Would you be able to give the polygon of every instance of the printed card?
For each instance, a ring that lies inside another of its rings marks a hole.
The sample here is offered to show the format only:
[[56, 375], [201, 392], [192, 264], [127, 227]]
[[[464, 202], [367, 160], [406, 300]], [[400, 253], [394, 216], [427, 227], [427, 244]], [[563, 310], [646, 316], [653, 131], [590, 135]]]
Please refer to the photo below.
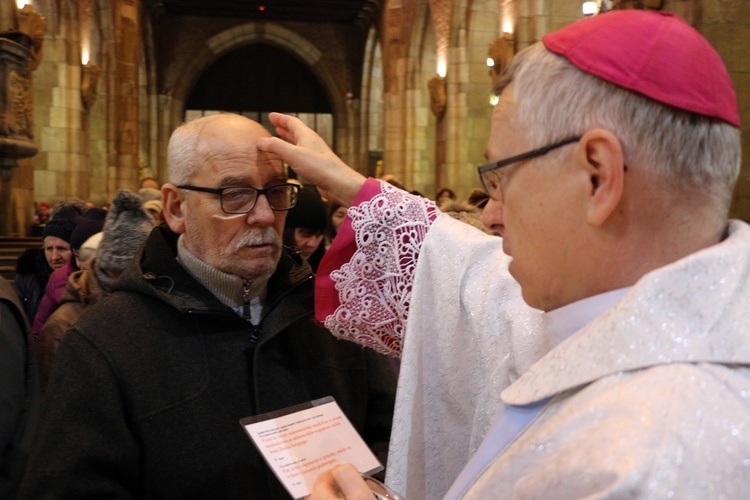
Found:
[[317, 475], [339, 464], [351, 463], [361, 472], [368, 474], [376, 473], [383, 468], [332, 397], [328, 397], [263, 415], [242, 419], [240, 422], [275, 474], [295, 499], [308, 495]]

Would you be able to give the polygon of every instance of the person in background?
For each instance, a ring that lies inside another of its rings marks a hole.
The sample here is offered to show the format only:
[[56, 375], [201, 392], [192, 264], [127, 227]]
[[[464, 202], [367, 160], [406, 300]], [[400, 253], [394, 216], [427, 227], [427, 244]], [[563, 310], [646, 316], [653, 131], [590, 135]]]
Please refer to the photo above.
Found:
[[[486, 155], [490, 163], [479, 168], [480, 179], [491, 198], [483, 213], [484, 224], [501, 232], [502, 239], [473, 233], [421, 200], [347, 170], [314, 133], [293, 117], [270, 114], [280, 137], [260, 141], [259, 148], [279, 155], [330, 196], [336, 192], [353, 219], [355, 252], [343, 260], [334, 247], [348, 244], [341, 232], [320, 267], [321, 276], [330, 275], [341, 302], [325, 323], [344, 337], [365, 339], [374, 306], [397, 290], [410, 290], [396, 305], [409, 304], [406, 326], [392, 323], [405, 348], [398, 397], [422, 374], [411, 399], [400, 400], [414, 411], [427, 402], [444, 410], [460, 399], [463, 415], [453, 426], [440, 411], [424, 414], [436, 432], [462, 434], [479, 410], [494, 410], [482, 440], [441, 498], [744, 498], [750, 489], [750, 433], [745, 432], [750, 403], [750, 225], [726, 218], [741, 165], [740, 112], [732, 81], [716, 50], [696, 30], [672, 13], [622, 9], [571, 23], [517, 54], [495, 89], [498, 94]], [[445, 486], [444, 468], [467, 450], [460, 447], [432, 461], [453, 436], [436, 436], [417, 426], [417, 437], [395, 432], [393, 448], [399, 438], [429, 442], [428, 454], [415, 455], [406, 476], [388, 474], [387, 484], [403, 493], [393, 480], [403, 480], [432, 494]], [[541, 328], [517, 338], [512, 330], [532, 318], [511, 305], [519, 296], [542, 317]], [[483, 392], [501, 390], [494, 407], [472, 404], [473, 393]], [[337, 485], [325, 480], [316, 498], [334, 498]], [[490, 320], [498, 313], [510, 314], [509, 329]], [[475, 352], [480, 364], [466, 363]], [[363, 496], [368, 488], [356, 477]], [[486, 348], [487, 338], [500, 341]], [[508, 274], [521, 286], [514, 289]]]
[[296, 205], [288, 212], [283, 235], [283, 243], [300, 253], [307, 261], [315, 272], [326, 250], [324, 239], [328, 221], [327, 209], [326, 204], [315, 188], [311, 187], [304, 187], [299, 190], [299, 195]]
[[43, 225], [47, 223], [50, 217], [51, 208], [49, 204], [45, 202], [41, 202], [38, 207], [36, 212], [34, 221], [36, 224]]
[[81, 246], [89, 237], [101, 231], [108, 211], [96, 208], [90, 208], [82, 215], [75, 219], [75, 228], [71, 234], [69, 244], [73, 257], [68, 259], [66, 265], [53, 271], [45, 287], [45, 291], [32, 325], [32, 334], [37, 340], [43, 325], [58, 306], [62, 295], [65, 289], [69, 275], [80, 269], [77, 256]]
[[443, 188], [436, 193], [435, 200], [436, 205], [440, 208], [441, 204], [448, 200], [456, 200], [457, 198], [453, 190], [447, 188]]
[[4, 278], [0, 277], [0, 365], [2, 372], [0, 379], [0, 499], [16, 499], [21, 482], [38, 416], [40, 402], [37, 372], [30, 332], [23, 308], [11, 286]]
[[477, 188], [472, 190], [467, 200], [469, 204], [477, 207], [480, 211], [484, 209], [486, 205], [489, 200], [489, 196], [486, 191], [482, 189]]
[[347, 207], [344, 206], [337, 202], [329, 201], [328, 204], [328, 220], [326, 230], [326, 245], [329, 246], [335, 237], [345, 219], [347, 211]]
[[451, 200], [447, 199], [439, 207], [442, 212], [460, 221], [470, 225], [488, 234], [493, 234], [491, 230], [485, 226], [482, 220], [482, 213], [480, 209], [466, 201], [461, 201]]
[[[262, 125], [237, 114], [217, 114], [190, 121], [175, 130], [168, 145], [169, 182], [163, 186], [163, 206], [167, 224], [153, 228], [144, 245], [102, 298], [79, 318], [60, 343], [45, 395], [45, 405], [20, 495], [27, 498], [285, 498], [287, 494], [238, 421], [331, 395], [382, 462], [386, 459], [396, 385], [386, 358], [355, 344], [338, 341], [313, 321], [313, 272], [300, 256], [285, 249], [280, 241], [287, 211], [296, 203], [298, 186], [287, 183], [281, 161], [256, 149], [258, 139], [271, 136]], [[109, 268], [102, 260], [105, 241], [99, 246], [96, 267]], [[118, 248], [121, 242], [115, 237], [111, 247]]]
[[80, 317], [82, 313], [96, 303], [112, 286], [115, 278], [121, 275], [149, 234], [153, 226], [149, 217], [144, 211], [139, 198], [136, 194], [126, 190], [120, 190], [117, 194], [106, 217], [102, 232], [93, 235], [84, 242], [76, 254], [81, 270], [75, 272], [70, 275], [59, 305], [40, 330], [37, 350], [39, 354], [38, 359], [41, 389], [45, 392], [58, 347], [64, 336]]
[[155, 226], [161, 225], [164, 221], [162, 212], [163, 212], [161, 199], [152, 199], [154, 200], [143, 201], [143, 208], [151, 217]]
[[[151, 177], [146, 177], [140, 180], [139, 189], [153, 189], [159, 191], [161, 186], [157, 180]], [[140, 195], [140, 190], [139, 193]]]
[[16, 267], [17, 274], [14, 280], [13, 287], [22, 303], [27, 319], [33, 323], [40, 305], [48, 281], [53, 271], [66, 266], [72, 255], [69, 242], [75, 227], [75, 220], [86, 211], [85, 204], [77, 200], [69, 202], [63, 202], [56, 204], [53, 210], [51, 219], [45, 226], [42, 235], [42, 249], [32, 248], [26, 250], [19, 256]]

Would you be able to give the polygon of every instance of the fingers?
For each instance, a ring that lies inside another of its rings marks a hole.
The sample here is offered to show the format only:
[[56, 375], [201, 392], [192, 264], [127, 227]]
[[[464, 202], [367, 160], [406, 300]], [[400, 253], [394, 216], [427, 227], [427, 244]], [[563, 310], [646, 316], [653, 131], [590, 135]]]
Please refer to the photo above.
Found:
[[340, 490], [344, 495], [347, 500], [371, 500], [373, 496], [372, 492], [360, 474], [354, 466], [350, 464], [345, 464], [332, 469], [332, 474]]
[[341, 493], [333, 476], [331, 468], [319, 475], [316, 479], [309, 496], [305, 497], [306, 500], [338, 500], [344, 497], [342, 493]]
[[373, 494], [355, 467], [350, 464], [344, 464], [329, 470], [319, 475], [314, 484], [308, 500], [338, 500], [344, 498], [348, 500], [373, 500]]
[[365, 181], [365, 177], [350, 168], [344, 163], [332, 152], [323, 139], [310, 129], [300, 120], [295, 117], [272, 112], [268, 119], [277, 127], [277, 133], [283, 139], [275, 138], [263, 138], [258, 140], [256, 144], [259, 150], [279, 156], [286, 163], [300, 176], [315, 185], [323, 192], [328, 193], [328, 198], [339, 202], [346, 206], [351, 205]]

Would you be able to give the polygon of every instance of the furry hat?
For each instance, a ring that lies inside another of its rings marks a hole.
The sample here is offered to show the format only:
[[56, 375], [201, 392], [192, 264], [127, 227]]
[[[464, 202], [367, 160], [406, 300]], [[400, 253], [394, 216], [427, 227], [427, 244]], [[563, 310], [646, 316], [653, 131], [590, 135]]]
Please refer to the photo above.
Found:
[[308, 187], [304, 187], [299, 190], [299, 195], [296, 205], [289, 211], [286, 219], [285, 228], [307, 228], [325, 230], [328, 217], [326, 204], [321, 197], [315, 188]]
[[114, 280], [110, 274], [118, 275], [125, 269], [147, 237], [154, 226], [151, 217], [143, 210], [140, 196], [128, 190], [120, 190], [116, 195], [105, 221], [102, 239], [98, 246], [95, 267], [95, 272], [103, 288], [108, 289]]
[[488, 234], [493, 234], [483, 223], [481, 219], [481, 214], [478, 208], [466, 202], [447, 200], [438, 207], [443, 212], [460, 221], [473, 226]]
[[482, 189], [477, 188], [472, 190], [467, 201], [468, 203], [481, 209], [483, 209], [486, 205], [489, 200], [489, 195]]

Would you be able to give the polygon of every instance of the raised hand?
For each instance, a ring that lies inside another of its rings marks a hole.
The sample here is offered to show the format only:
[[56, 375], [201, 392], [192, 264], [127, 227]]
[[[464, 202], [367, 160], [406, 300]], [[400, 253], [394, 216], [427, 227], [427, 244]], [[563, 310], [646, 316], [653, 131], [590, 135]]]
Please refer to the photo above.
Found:
[[351, 205], [365, 181], [365, 177], [348, 166], [334, 154], [322, 138], [297, 118], [279, 113], [271, 113], [269, 118], [276, 128], [278, 135], [285, 140], [277, 138], [262, 138], [257, 141], [258, 149], [278, 156], [292, 168], [297, 174], [317, 186], [323, 196], [347, 206]]

